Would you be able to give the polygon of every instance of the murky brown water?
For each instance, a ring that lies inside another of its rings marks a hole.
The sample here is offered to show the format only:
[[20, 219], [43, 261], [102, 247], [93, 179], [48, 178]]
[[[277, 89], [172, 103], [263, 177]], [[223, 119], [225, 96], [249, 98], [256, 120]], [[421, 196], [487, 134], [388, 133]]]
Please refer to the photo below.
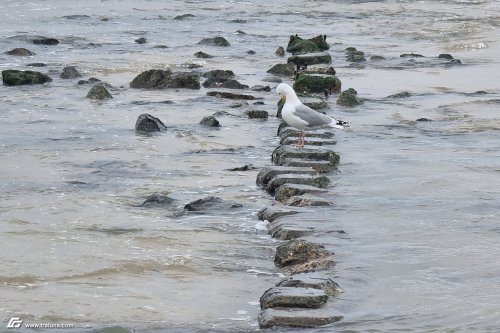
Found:
[[[259, 168], [270, 165], [271, 152], [278, 144], [275, 117], [263, 122], [248, 120], [243, 111], [252, 107], [275, 113], [276, 93], [258, 93], [265, 105], [234, 107], [234, 102], [205, 96], [207, 89], [147, 91], [129, 89], [129, 82], [144, 69], [168, 67], [185, 70], [188, 63], [202, 64], [201, 72], [214, 68], [234, 70], [239, 81], [248, 85], [265, 84], [266, 69], [284, 60], [273, 53], [278, 46], [286, 46], [290, 33], [308, 37], [326, 33], [342, 88], [354, 87], [366, 103], [354, 109], [338, 107], [330, 98], [331, 113], [351, 122], [351, 130], [337, 133], [340, 170], [333, 178], [334, 207], [318, 211], [318, 216], [328, 218], [332, 224], [319, 226], [318, 240], [334, 251], [339, 261], [332, 275], [345, 291], [332, 305], [345, 319], [332, 327], [340, 332], [497, 332], [500, 328], [499, 198], [500, 124], [499, 34], [500, 10], [497, 1], [298, 1], [294, 2], [144, 1], [3, 1], [0, 5], [0, 69], [28, 69], [27, 62], [45, 62], [49, 66], [37, 69], [50, 74], [55, 80], [46, 86], [0, 87], [0, 245], [0, 318], [20, 317], [26, 322], [74, 323], [91, 332], [112, 324], [142, 331], [257, 331], [258, 298], [281, 277], [271, 261], [276, 244], [257, 220], [256, 211], [273, 201], [254, 184], [257, 171], [233, 172], [225, 169], [251, 164]], [[89, 88], [57, 77], [65, 65], [75, 65], [85, 78], [94, 76], [114, 86], [112, 100], [100, 103], [84, 99]], [[243, 204], [241, 209], [207, 215], [175, 214], [185, 203], [213, 194]], [[146, 112], [161, 118], [169, 128], [164, 134], [139, 136], [132, 130], [138, 115]], [[344, 49], [350, 46], [387, 60], [353, 65], [345, 60]], [[26, 44], [17, 36], [26, 34], [56, 37], [63, 42], [55, 47]], [[137, 207], [154, 192], [167, 194], [176, 201], [168, 207]], [[198, 120], [219, 110], [229, 114], [217, 116], [223, 126], [219, 130], [201, 127]], [[232, 43], [228, 49], [197, 45], [202, 38], [222, 35]], [[15, 47], [26, 47], [38, 55], [21, 59], [2, 53]], [[433, 57], [448, 52], [464, 64], [447, 66]], [[201, 50], [217, 57], [200, 61], [192, 55]], [[400, 53], [421, 53], [428, 58], [402, 59]], [[385, 98], [402, 90], [412, 93], [409, 98]], [[332, 229], [346, 230], [345, 238], [325, 231]], [[149, 42], [139, 46], [133, 40], [144, 35]], [[195, 16], [177, 21], [173, 17], [189, 13]], [[310, 331], [331, 332], [331, 326]], [[417, 118], [430, 118], [431, 122], [416, 122]]]

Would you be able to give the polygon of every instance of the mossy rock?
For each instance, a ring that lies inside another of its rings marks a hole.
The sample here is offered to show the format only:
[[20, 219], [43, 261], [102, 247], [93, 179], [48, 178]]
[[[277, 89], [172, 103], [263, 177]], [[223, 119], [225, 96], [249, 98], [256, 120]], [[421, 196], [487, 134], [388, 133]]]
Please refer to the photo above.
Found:
[[287, 47], [286, 51], [292, 53], [304, 53], [319, 52], [324, 51], [329, 49], [329, 45], [326, 42], [326, 36], [320, 35], [310, 39], [304, 39], [296, 35], [291, 35]]
[[7, 70], [6, 70], [2, 71], [2, 76], [3, 84], [9, 86], [25, 85], [34, 84], [43, 84], [47, 82], [51, 82], [53, 80], [49, 76], [43, 73], [32, 71]]
[[159, 89], [166, 85], [170, 79], [172, 74], [171, 70], [167, 69], [168, 70], [151, 69], [143, 72], [134, 78], [130, 85], [131, 89], [132, 88]]
[[109, 99], [113, 98], [111, 94], [108, 91], [102, 84], [98, 84], [98, 85], [93, 86], [89, 91], [86, 97], [86, 98], [90, 99], [101, 100]]
[[341, 81], [337, 77], [333, 75], [311, 74], [301, 74], [294, 83], [293, 88], [298, 93], [322, 93], [326, 90], [329, 92], [333, 92], [337, 93], [341, 91]]
[[293, 63], [296, 65], [303, 66], [307, 66], [317, 64], [328, 64], [332, 62], [332, 60], [331, 55], [327, 52], [315, 52], [317, 53], [298, 54], [288, 58], [287, 62], [289, 63]]
[[268, 73], [280, 76], [293, 76], [295, 72], [295, 68], [294, 64], [290, 63], [286, 63], [288, 64], [277, 64], [267, 70], [267, 74]]
[[363, 101], [361, 98], [357, 97], [357, 91], [352, 88], [350, 88], [346, 90], [342, 92], [341, 92], [336, 102], [338, 105], [347, 106], [355, 106], [359, 105], [363, 103]]

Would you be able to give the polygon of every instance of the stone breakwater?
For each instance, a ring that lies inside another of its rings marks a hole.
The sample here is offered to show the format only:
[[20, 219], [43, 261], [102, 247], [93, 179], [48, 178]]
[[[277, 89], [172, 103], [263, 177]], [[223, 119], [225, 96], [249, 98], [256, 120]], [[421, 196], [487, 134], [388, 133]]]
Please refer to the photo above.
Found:
[[338, 168], [339, 156], [330, 148], [336, 143], [332, 139], [333, 133], [320, 130], [308, 132], [304, 149], [298, 149], [291, 145], [297, 135], [297, 130], [284, 126], [280, 127], [279, 134], [282, 144], [276, 148], [272, 154], [272, 165], [262, 168], [257, 176], [256, 183], [276, 199], [274, 204], [261, 210], [258, 214], [259, 219], [268, 222], [267, 227], [270, 237], [284, 241], [276, 249], [274, 264], [288, 276], [264, 292], [260, 300], [261, 312], [258, 317], [260, 328], [266, 328], [278, 326], [301, 327], [305, 328], [321, 326], [338, 321], [342, 318], [328, 305], [341, 290], [338, 284], [329, 277], [331, 270], [335, 265], [334, 254], [323, 246], [308, 239], [317, 231], [306, 222], [315, 218], [313, 207], [323, 207], [332, 205], [332, 194], [328, 188], [330, 181], [329, 175]]

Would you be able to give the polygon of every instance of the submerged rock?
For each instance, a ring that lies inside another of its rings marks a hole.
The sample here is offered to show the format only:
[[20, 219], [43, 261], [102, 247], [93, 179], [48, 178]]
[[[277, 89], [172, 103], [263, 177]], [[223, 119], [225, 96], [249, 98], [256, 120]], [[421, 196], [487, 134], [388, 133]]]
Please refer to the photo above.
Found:
[[167, 130], [167, 126], [165, 126], [161, 120], [149, 114], [141, 114], [138, 118], [135, 125], [135, 130], [138, 132], [154, 132], [163, 131]]
[[386, 98], [407, 98], [412, 96], [410, 92], [406, 91], [402, 91], [404, 92], [401, 92], [387, 96]]
[[172, 19], [177, 20], [183, 20], [187, 18], [191, 18], [196, 16], [192, 14], [187, 13], [189, 14], [184, 14], [176, 16]]
[[264, 92], [271, 92], [271, 87], [267, 85], [266, 86], [262, 85], [256, 85], [249, 88], [253, 91]]
[[276, 55], [283, 57], [285, 56], [285, 49], [281, 46], [277, 48], [275, 52]]
[[251, 95], [241, 94], [219, 91], [209, 91], [208, 93], [207, 91], [207, 96], [220, 97], [220, 98], [233, 99], [253, 100], [257, 98]]
[[280, 76], [293, 76], [295, 72], [295, 67], [292, 63], [289, 63], [285, 64], [277, 64], [267, 70], [267, 74], [268, 73]]
[[47, 75], [39, 72], [33, 71], [6, 70], [2, 70], [2, 76], [3, 84], [9, 86], [25, 85], [36, 84], [43, 84], [47, 82], [51, 82], [53, 80]]
[[159, 206], [169, 205], [173, 203], [174, 201], [175, 200], [165, 195], [158, 193], [154, 193], [149, 196], [146, 199], [140, 206], [144, 207]]
[[203, 84], [204, 87], [208, 88], [217, 87], [221, 85], [223, 83], [230, 80], [230, 79], [234, 78], [235, 75], [233, 71], [229, 70], [223, 70], [215, 69], [217, 70], [213, 70], [203, 73], [202, 77], [203, 77], [207, 78]]
[[72, 79], [80, 77], [82, 77], [82, 76], [77, 69], [73, 66], [66, 66], [62, 71], [60, 75], [60, 78], [65, 79]]
[[296, 92], [305, 93], [322, 93], [326, 90], [330, 93], [337, 93], [341, 91], [341, 81], [337, 77], [333, 75], [311, 74], [301, 74], [294, 83], [293, 87]]
[[284, 267], [293, 265], [300, 264], [316, 259], [330, 257], [331, 253], [327, 250], [322, 245], [314, 243], [301, 239], [295, 239], [285, 243], [281, 245], [277, 248], [275, 257], [274, 261], [277, 267]]
[[263, 110], [249, 110], [245, 112], [247, 115], [249, 119], [268, 119], [269, 114], [268, 113], [267, 111]]
[[218, 197], [213, 196], [209, 196], [204, 198], [193, 201], [185, 205], [184, 208], [185, 210], [195, 212], [213, 211], [214, 210], [218, 211], [231, 209], [238, 208], [242, 207], [242, 205], [238, 203], [231, 201], [225, 200]]
[[318, 53], [314, 53], [300, 54], [289, 57], [287, 61], [289, 63], [293, 63], [296, 65], [303, 66], [307, 66], [317, 64], [327, 64], [331, 63], [332, 59], [330, 54], [327, 52], [316, 52]]
[[343, 317], [328, 310], [320, 309], [311, 310], [283, 309], [276, 309], [270, 308], [261, 312], [258, 317], [259, 327], [262, 329], [276, 327], [313, 328], [333, 323], [342, 319]]
[[217, 85], [217, 87], [221, 88], [230, 89], [246, 89], [250, 86], [242, 84], [236, 80], [232, 79], [230, 79], [228, 80], [223, 82]]
[[89, 99], [102, 100], [114, 98], [112, 96], [105, 87], [101, 84], [96, 84], [98, 85], [95, 85], [91, 88], [86, 96]]
[[317, 309], [323, 306], [327, 303], [329, 297], [322, 289], [303, 288], [297, 287], [293, 288], [281, 287], [274, 287], [265, 291], [260, 300], [260, 305], [262, 310], [270, 308], [282, 308], [284, 307]]
[[39, 45], [56, 45], [60, 43], [58, 39], [48, 37], [40, 36], [33, 36], [27, 39], [29, 41], [34, 44]]
[[205, 116], [200, 122], [201, 125], [209, 127], [219, 127], [221, 126], [219, 121], [213, 116]]
[[141, 37], [137, 39], [135, 39], [135, 43], [140, 44], [144, 44], [148, 41], [147, 40], [145, 37]]
[[169, 81], [166, 86], [168, 88], [175, 88], [196, 89], [201, 89], [200, 82], [200, 77], [198, 74], [189, 72], [177, 72], [173, 73]]
[[230, 44], [224, 37], [216, 36], [218, 37], [209, 38], [205, 38], [201, 40], [198, 44], [205, 45], [217, 46], [226, 47], [230, 46]]
[[211, 55], [201, 51], [197, 51], [199, 52], [194, 53], [194, 56], [198, 58], [202, 58], [207, 59], [207, 58], [211, 58], [215, 57]]
[[366, 60], [364, 52], [360, 51], [353, 47], [348, 47], [350, 48], [346, 48], [345, 53], [346, 51], [346, 61], [353, 62], [365, 62]]
[[359, 105], [363, 103], [363, 100], [358, 97], [357, 96], [357, 91], [352, 88], [350, 88], [346, 90], [342, 92], [341, 92], [337, 99], [336, 103], [339, 105], [346, 106], [355, 106]]
[[405, 58], [419, 58], [424, 57], [424, 56], [420, 54], [411, 53], [407, 53], [405, 54], [401, 54], [400, 57]]
[[15, 48], [6, 52], [5, 53], [5, 54], [17, 56], [31, 56], [36, 55], [36, 53], [24, 48]]

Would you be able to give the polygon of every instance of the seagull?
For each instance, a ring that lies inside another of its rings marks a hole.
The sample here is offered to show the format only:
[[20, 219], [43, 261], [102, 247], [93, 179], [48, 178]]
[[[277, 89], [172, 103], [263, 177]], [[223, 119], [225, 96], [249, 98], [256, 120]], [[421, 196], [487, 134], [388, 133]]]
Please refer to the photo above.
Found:
[[304, 148], [304, 143], [305, 129], [312, 129], [329, 127], [342, 129], [349, 126], [349, 123], [345, 121], [335, 119], [329, 116], [316, 111], [303, 104], [298, 98], [292, 87], [284, 83], [282, 83], [277, 86], [276, 91], [280, 95], [282, 100], [284, 99], [285, 103], [282, 109], [282, 118], [288, 125], [300, 130], [298, 143], [295, 146], [299, 148]]

